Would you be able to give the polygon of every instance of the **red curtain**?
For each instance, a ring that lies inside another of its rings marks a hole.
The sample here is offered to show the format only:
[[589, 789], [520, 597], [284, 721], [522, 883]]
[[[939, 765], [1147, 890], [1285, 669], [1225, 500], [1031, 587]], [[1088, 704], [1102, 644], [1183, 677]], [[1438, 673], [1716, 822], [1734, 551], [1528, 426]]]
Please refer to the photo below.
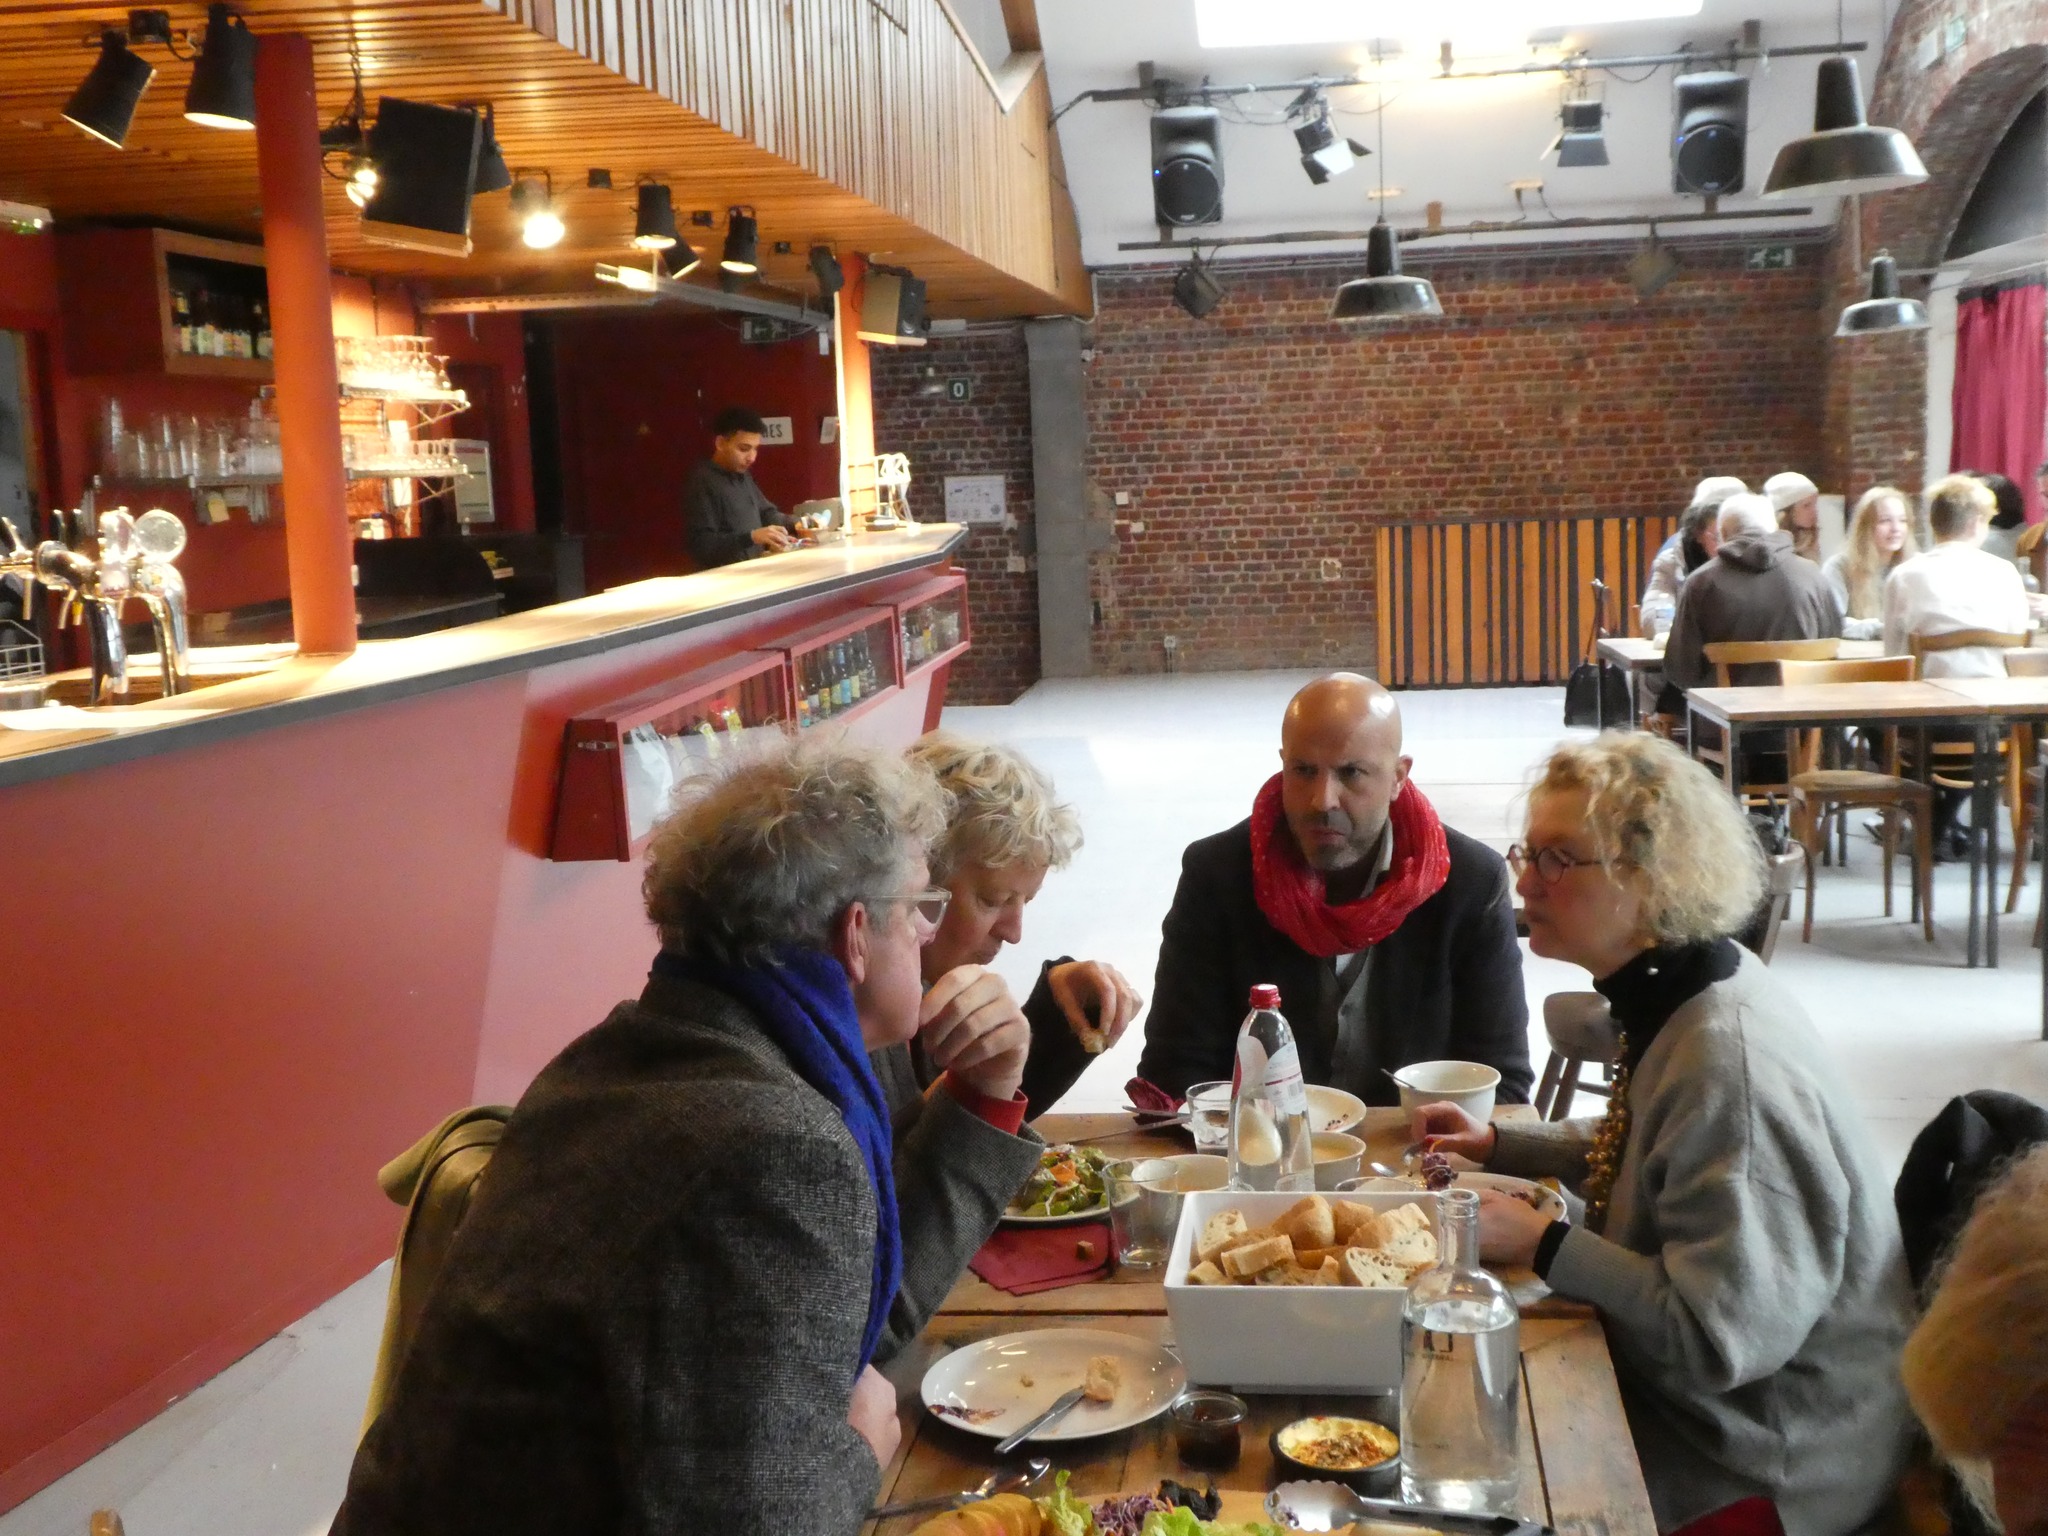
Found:
[[1958, 304], [1951, 469], [2003, 473], [2025, 492], [2028, 523], [2041, 522], [2045, 511], [2035, 477], [2044, 457], [2044, 419], [2048, 419], [2048, 343], [2044, 343], [2044, 324], [2048, 324], [2048, 288], [2036, 282], [1985, 291]]

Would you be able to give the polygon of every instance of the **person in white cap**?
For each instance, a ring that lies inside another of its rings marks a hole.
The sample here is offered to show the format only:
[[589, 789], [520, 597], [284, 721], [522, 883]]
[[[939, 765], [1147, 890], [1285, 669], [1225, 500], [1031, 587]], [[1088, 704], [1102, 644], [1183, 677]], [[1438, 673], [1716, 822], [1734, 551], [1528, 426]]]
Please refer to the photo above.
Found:
[[1818, 525], [1818, 486], [1802, 473], [1787, 471], [1770, 477], [1765, 483], [1763, 493], [1769, 498], [1780, 529], [1793, 535], [1793, 553], [1818, 564], [1821, 558]]
[[1729, 496], [1748, 492], [1744, 481], [1732, 476], [1710, 476], [1699, 481], [1677, 528], [1655, 554], [1639, 610], [1641, 630], [1648, 639], [1668, 630], [1677, 605], [1678, 593], [1688, 575], [1714, 557], [1718, 544], [1717, 516], [1720, 504]]

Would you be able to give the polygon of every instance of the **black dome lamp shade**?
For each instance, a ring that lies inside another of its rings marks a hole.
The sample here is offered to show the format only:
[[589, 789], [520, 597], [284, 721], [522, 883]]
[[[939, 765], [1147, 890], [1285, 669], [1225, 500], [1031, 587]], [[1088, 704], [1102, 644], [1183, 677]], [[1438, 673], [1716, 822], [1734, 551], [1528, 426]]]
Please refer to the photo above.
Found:
[[210, 5], [201, 51], [193, 70], [185, 100], [184, 115], [190, 121], [207, 127], [247, 131], [255, 128], [255, 61], [257, 41], [241, 18], [223, 4]]
[[129, 49], [124, 32], [110, 28], [102, 32], [100, 55], [62, 111], [63, 117], [84, 132], [116, 148], [122, 149], [140, 99], [156, 72], [153, 66]]
[[482, 108], [483, 124], [472, 195], [491, 193], [509, 188], [513, 180], [510, 169], [495, 135], [494, 110], [487, 102]]
[[1442, 317], [1443, 311], [1433, 286], [1428, 280], [1401, 273], [1396, 233], [1383, 217], [1369, 230], [1367, 276], [1344, 283], [1337, 291], [1329, 318], [1335, 321], [1369, 322]]
[[1870, 298], [1845, 307], [1834, 334], [1837, 338], [1927, 329], [1930, 322], [1925, 306], [1916, 300], [1902, 298], [1895, 260], [1882, 250], [1872, 259], [1870, 275]]
[[1766, 197], [1793, 196], [1804, 197], [1872, 193], [1917, 185], [1929, 179], [1924, 164], [1907, 136], [1898, 129], [1868, 126], [1865, 118], [1856, 63], [1849, 56], [1823, 59], [1817, 80], [1814, 134], [1788, 143], [1779, 151], [1761, 194]]

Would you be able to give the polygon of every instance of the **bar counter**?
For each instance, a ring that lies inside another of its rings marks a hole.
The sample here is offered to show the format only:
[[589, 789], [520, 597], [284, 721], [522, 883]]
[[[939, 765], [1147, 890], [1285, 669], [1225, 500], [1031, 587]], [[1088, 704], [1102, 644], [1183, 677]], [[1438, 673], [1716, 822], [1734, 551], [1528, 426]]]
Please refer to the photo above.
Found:
[[[253, 731], [605, 653], [848, 593], [941, 562], [966, 531], [943, 523], [796, 551], [690, 575], [647, 580], [555, 605], [401, 640], [366, 642], [347, 657], [298, 656], [262, 661], [263, 674], [200, 687], [185, 695], [118, 706], [94, 713], [122, 716], [119, 724], [65, 731], [12, 729], [0, 713], [0, 789], [58, 773], [134, 759], [173, 747], [225, 740]], [[231, 667], [249, 654], [244, 647], [193, 648], [195, 672], [202, 674], [210, 663]], [[131, 661], [131, 674], [145, 679], [154, 664]]]
[[[271, 670], [169, 699], [91, 712], [86, 730], [0, 732], [0, 1125], [0, 1182], [11, 1194], [0, 1250], [0, 1511], [49, 1483], [390, 1257], [400, 1213], [377, 1190], [376, 1170], [440, 1119], [471, 1102], [513, 1102], [545, 1061], [641, 988], [657, 942], [641, 907], [637, 858], [552, 855], [568, 723], [822, 635], [928, 595], [963, 529], [931, 525], [690, 576], [652, 580], [560, 605], [412, 638], [366, 643], [350, 657], [282, 657]], [[849, 734], [904, 746], [936, 718], [955, 644], [844, 712]], [[879, 641], [869, 653], [892, 680], [894, 659]]]

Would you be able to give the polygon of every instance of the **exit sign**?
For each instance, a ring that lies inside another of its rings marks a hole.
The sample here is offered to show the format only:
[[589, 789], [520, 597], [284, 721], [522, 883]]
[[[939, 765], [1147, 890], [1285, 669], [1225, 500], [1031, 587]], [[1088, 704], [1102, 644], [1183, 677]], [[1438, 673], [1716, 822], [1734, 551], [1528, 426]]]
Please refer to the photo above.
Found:
[[1789, 270], [1795, 266], [1795, 248], [1788, 244], [1754, 246], [1748, 248], [1745, 254], [1745, 268], [1754, 271], [1777, 270]]

